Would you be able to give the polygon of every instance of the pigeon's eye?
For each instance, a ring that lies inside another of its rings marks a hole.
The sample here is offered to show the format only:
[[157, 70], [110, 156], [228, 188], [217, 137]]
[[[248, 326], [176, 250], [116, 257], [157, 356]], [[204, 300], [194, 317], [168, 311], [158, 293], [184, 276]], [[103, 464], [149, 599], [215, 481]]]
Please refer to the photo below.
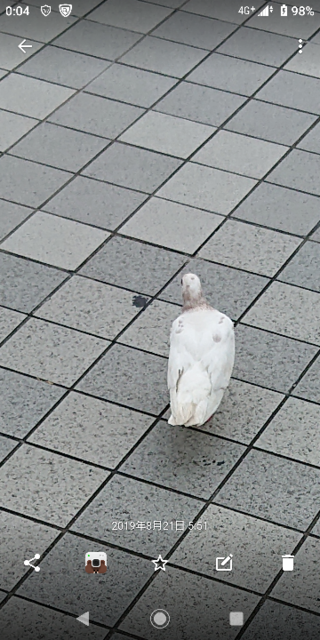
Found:
[[183, 285], [183, 279], [181, 279], [181, 285]]

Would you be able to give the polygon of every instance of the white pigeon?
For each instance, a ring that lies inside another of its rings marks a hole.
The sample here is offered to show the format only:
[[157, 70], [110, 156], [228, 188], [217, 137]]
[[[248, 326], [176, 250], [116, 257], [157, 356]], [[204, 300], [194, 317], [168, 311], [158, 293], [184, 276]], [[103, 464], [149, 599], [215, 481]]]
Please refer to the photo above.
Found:
[[201, 426], [210, 419], [219, 406], [230, 379], [234, 363], [235, 345], [233, 323], [229, 317], [213, 308], [208, 304], [203, 296], [199, 277], [193, 274], [185, 274], [181, 280], [183, 301], [182, 314], [173, 322], [170, 338], [170, 349], [168, 367], [168, 386], [170, 393], [171, 416], [167, 423], [172, 425]]

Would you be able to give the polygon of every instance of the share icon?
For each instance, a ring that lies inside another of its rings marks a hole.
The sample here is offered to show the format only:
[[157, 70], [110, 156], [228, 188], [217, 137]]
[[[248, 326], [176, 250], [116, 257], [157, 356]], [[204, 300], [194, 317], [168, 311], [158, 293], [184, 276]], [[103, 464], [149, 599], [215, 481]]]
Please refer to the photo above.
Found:
[[29, 560], [25, 560], [24, 563], [25, 566], [29, 566], [33, 568], [35, 571], [36, 572], [40, 572], [40, 568], [39, 566], [35, 566], [31, 563], [35, 560], [39, 560], [40, 558], [40, 554], [36, 553], [34, 557]]

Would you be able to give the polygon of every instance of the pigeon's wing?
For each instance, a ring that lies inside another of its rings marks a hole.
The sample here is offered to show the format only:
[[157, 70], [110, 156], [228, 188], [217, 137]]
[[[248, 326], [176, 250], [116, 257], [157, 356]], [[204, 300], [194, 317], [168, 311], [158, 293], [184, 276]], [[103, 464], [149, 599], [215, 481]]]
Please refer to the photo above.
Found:
[[231, 320], [226, 315], [223, 329], [220, 333], [213, 332], [212, 337], [212, 343], [211, 347], [202, 359], [203, 366], [207, 370], [210, 380], [212, 393], [226, 389], [229, 383], [234, 364], [235, 350], [235, 344], [233, 324]]
[[184, 321], [183, 315], [181, 315], [173, 322], [170, 337], [170, 346], [167, 381], [169, 390], [175, 388], [177, 391], [180, 378], [184, 372], [192, 366], [194, 359], [190, 351], [189, 343], [192, 338], [190, 328]]
[[201, 369], [208, 372], [212, 391], [225, 388], [229, 382], [234, 362], [234, 334], [232, 321], [222, 313], [208, 311], [208, 313], [186, 317], [183, 313], [173, 322], [170, 339], [170, 350], [168, 368], [168, 388], [178, 390], [179, 382], [183, 374], [196, 365], [201, 365]]

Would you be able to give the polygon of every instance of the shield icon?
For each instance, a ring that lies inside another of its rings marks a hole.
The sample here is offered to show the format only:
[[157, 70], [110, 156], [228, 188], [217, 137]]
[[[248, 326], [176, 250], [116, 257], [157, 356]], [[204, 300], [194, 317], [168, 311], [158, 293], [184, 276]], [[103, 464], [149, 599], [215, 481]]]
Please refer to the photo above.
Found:
[[40, 7], [41, 12], [43, 16], [48, 17], [51, 12], [51, 6], [47, 5], [44, 5]]
[[64, 17], [68, 17], [71, 14], [72, 10], [72, 4], [60, 4], [59, 7], [60, 14]]

